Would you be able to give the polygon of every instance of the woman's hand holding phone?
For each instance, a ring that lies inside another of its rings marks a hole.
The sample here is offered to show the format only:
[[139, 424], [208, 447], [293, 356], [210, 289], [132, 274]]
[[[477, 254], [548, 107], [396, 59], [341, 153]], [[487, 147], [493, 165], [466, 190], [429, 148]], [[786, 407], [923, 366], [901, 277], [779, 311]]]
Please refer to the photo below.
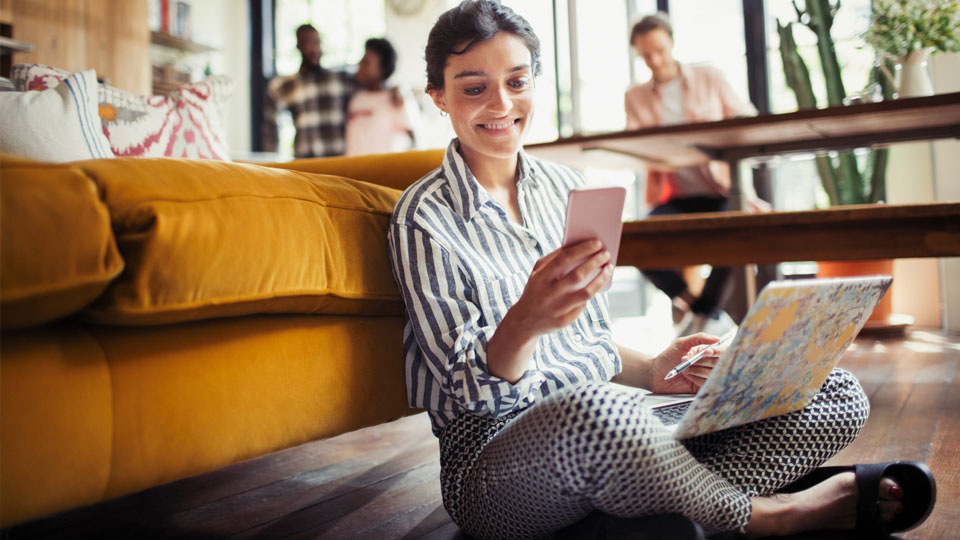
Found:
[[[601, 242], [593, 240], [558, 249], [542, 258], [535, 264], [520, 299], [510, 308], [497, 328], [488, 346], [488, 368], [493, 375], [515, 382], [520, 378], [529, 365], [536, 343], [540, 336], [567, 326], [579, 316], [589, 300], [607, 284], [612, 277], [613, 267], [610, 263], [611, 256], [602, 246]], [[579, 281], [599, 270], [598, 274], [584, 287], [579, 286]], [[567, 270], [578, 261], [583, 262], [571, 272]]]
[[[571, 324], [582, 311], [588, 301], [608, 283], [612, 276], [613, 267], [609, 264], [611, 256], [598, 240], [588, 240], [567, 247], [563, 247], [543, 257], [535, 264], [521, 297], [506, 316], [513, 318], [522, 328], [537, 336], [557, 330]], [[596, 272], [595, 276], [585, 287], [577, 287], [583, 280]], [[575, 269], [568, 269], [579, 261], [583, 261]]]

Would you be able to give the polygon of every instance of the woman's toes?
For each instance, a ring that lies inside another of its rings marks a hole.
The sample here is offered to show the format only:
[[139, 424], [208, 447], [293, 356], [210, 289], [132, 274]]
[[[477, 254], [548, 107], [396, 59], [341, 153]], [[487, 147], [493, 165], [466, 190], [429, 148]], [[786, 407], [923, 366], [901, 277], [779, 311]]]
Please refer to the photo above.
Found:
[[885, 477], [880, 480], [879, 493], [881, 499], [898, 500], [902, 498], [903, 494], [901, 487], [892, 479], [887, 477]]
[[879, 501], [879, 507], [882, 521], [889, 521], [893, 519], [898, 512], [902, 511], [902, 504], [898, 501]]

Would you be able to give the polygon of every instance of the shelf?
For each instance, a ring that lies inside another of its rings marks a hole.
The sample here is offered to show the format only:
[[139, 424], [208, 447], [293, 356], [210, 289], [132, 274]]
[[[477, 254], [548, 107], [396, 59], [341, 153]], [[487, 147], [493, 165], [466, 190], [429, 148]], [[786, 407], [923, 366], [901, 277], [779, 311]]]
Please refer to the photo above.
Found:
[[177, 49], [194, 53], [213, 52], [218, 50], [218, 48], [203, 44], [162, 32], [151, 31], [151, 43], [165, 47]]
[[35, 47], [31, 44], [13, 39], [8, 37], [0, 37], [0, 49], [12, 52], [32, 52]]

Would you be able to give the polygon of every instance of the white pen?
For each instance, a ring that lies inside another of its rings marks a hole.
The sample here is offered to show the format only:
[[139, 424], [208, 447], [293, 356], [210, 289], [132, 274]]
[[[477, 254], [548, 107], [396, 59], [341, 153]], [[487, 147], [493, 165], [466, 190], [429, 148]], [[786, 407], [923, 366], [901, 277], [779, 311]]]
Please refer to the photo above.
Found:
[[668, 372], [664, 379], [665, 380], [671, 379], [687, 369], [706, 355], [707, 351], [711, 350], [713, 347], [726, 344], [734, 338], [737, 332], [737, 328], [733, 328], [725, 334], [716, 342], [706, 347], [701, 351], [690, 358], [682, 362]]

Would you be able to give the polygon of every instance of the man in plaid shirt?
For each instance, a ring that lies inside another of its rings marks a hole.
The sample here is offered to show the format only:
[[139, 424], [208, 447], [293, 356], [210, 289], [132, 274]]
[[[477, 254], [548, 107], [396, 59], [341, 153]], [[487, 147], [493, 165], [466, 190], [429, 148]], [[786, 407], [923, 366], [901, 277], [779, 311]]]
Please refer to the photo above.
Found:
[[286, 108], [291, 112], [296, 130], [294, 142], [294, 154], [296, 158], [323, 157], [341, 155], [345, 153], [345, 127], [348, 102], [356, 87], [353, 75], [345, 72], [326, 70], [320, 66], [321, 49], [319, 32], [310, 25], [302, 25], [297, 30], [297, 47], [303, 57], [300, 70], [294, 75], [274, 78], [268, 85], [264, 111], [263, 142], [265, 151], [275, 151], [278, 143], [276, 118], [278, 108]]

